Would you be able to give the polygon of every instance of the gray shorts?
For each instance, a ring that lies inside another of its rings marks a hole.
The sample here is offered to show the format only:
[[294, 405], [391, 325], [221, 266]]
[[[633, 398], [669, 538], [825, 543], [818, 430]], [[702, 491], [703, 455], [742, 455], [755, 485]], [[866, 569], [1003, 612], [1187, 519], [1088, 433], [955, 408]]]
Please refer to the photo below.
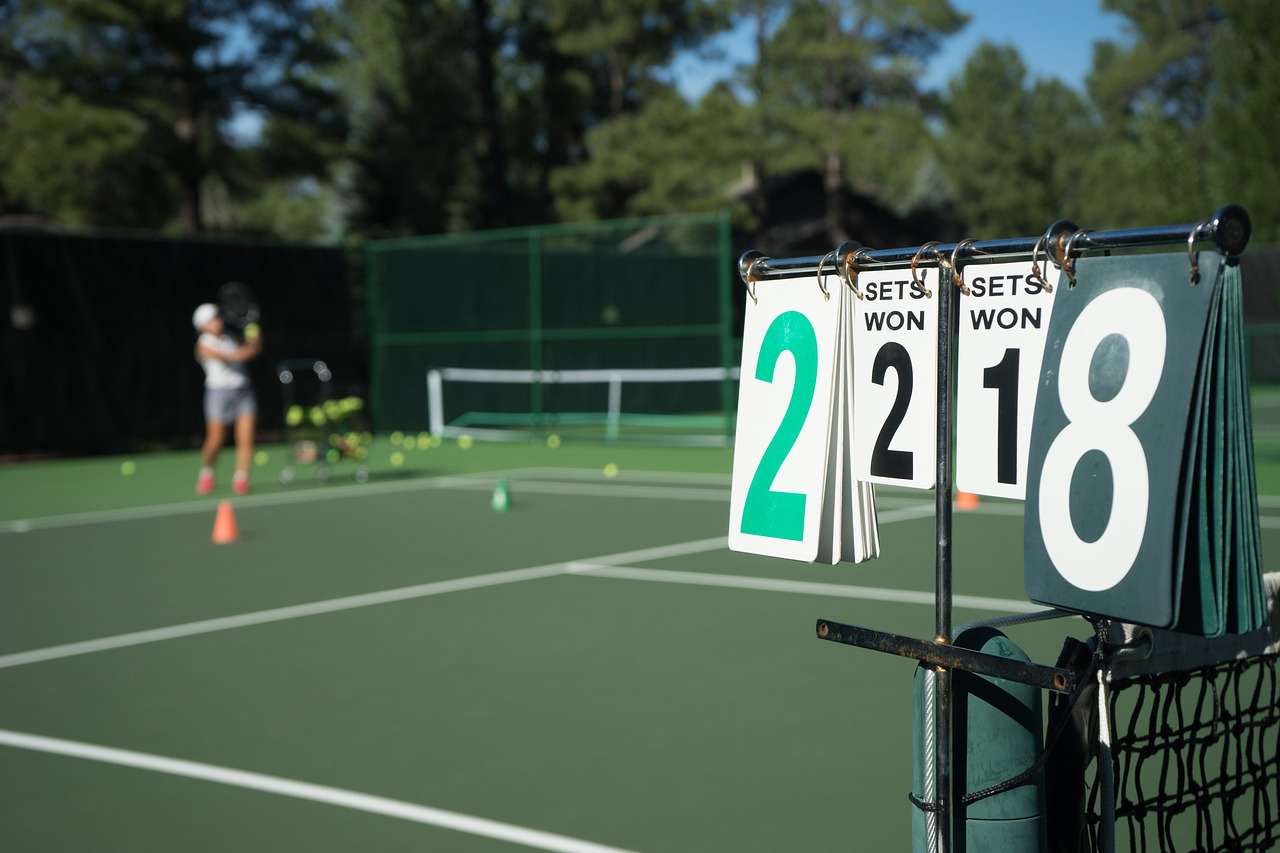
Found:
[[233, 423], [239, 416], [256, 414], [256, 397], [251, 386], [236, 388], [222, 388], [206, 389], [204, 404], [205, 417], [207, 422]]

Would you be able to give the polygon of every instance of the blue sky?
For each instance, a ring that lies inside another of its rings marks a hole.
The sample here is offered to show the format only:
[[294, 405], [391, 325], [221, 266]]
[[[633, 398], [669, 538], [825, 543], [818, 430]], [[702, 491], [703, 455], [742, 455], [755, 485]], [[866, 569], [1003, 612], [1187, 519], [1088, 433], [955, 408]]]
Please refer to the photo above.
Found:
[[[965, 28], [945, 41], [937, 56], [930, 64], [924, 82], [929, 88], [943, 88], [949, 78], [960, 71], [971, 52], [982, 41], [1015, 45], [1033, 77], [1059, 79], [1071, 86], [1082, 89], [1084, 79], [1091, 67], [1093, 42], [1101, 40], [1125, 41], [1125, 17], [1104, 12], [1100, 0], [1079, 0], [1071, 4], [1047, 0], [952, 0], [953, 7], [970, 15], [970, 21]], [[699, 97], [713, 82], [729, 74], [729, 63], [708, 63], [687, 56], [672, 67], [683, 92], [690, 97]], [[750, 31], [722, 36], [717, 45], [732, 57], [750, 60]]]

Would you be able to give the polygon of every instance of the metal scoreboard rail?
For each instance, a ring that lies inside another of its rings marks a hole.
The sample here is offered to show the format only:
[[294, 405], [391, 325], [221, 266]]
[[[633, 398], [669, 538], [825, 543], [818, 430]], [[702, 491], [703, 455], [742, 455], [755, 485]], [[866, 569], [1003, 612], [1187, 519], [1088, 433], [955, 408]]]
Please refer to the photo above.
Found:
[[935, 637], [920, 639], [819, 619], [815, 628], [819, 639], [905, 656], [937, 668], [933, 687], [934, 779], [936, 784], [937, 850], [950, 853], [957, 833], [954, 784], [952, 773], [953, 726], [952, 719], [953, 671], [970, 672], [1069, 694], [1077, 687], [1075, 671], [1013, 659], [953, 645], [952, 605], [953, 375], [958, 317], [957, 290], [962, 289], [961, 266], [966, 262], [1030, 258], [1036, 276], [1041, 263], [1055, 267], [1074, 283], [1075, 260], [1089, 253], [1186, 245], [1191, 281], [1199, 280], [1198, 246], [1209, 244], [1228, 259], [1243, 253], [1252, 232], [1248, 213], [1239, 205], [1227, 205], [1197, 223], [1093, 232], [1064, 219], [1053, 223], [1041, 236], [939, 243], [904, 248], [872, 249], [851, 241], [824, 255], [773, 260], [756, 251], [745, 252], [738, 261], [738, 272], [753, 299], [757, 282], [812, 276], [835, 275], [844, 281], [856, 273], [908, 268], [917, 284], [917, 269], [936, 269], [938, 298], [936, 382], [936, 546]]

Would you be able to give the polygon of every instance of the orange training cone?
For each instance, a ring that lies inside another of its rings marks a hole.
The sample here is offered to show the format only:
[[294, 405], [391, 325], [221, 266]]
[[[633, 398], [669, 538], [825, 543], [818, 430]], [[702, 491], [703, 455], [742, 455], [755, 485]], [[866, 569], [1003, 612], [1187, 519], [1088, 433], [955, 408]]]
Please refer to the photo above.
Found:
[[978, 508], [980, 501], [977, 494], [961, 491], [957, 491], [955, 498], [955, 508], [962, 510], [975, 510]]
[[238, 530], [231, 502], [225, 499], [219, 503], [212, 536], [212, 541], [217, 544], [223, 544], [235, 542], [238, 538]]

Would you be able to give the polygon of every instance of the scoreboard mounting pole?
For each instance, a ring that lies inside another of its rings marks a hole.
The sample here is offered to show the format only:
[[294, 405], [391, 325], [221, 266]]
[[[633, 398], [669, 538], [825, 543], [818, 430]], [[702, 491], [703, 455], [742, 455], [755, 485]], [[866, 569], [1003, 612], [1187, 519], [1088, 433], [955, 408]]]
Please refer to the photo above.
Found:
[[1004, 658], [952, 646], [952, 401], [957, 299], [954, 294], [952, 275], [963, 259], [1036, 259], [1037, 251], [1057, 265], [1086, 252], [1185, 244], [1195, 273], [1194, 244], [1209, 241], [1225, 256], [1234, 257], [1242, 253], [1252, 233], [1248, 213], [1239, 205], [1227, 205], [1199, 223], [1097, 232], [1082, 230], [1067, 220], [1056, 221], [1041, 236], [950, 243], [882, 250], [863, 248], [851, 242], [824, 256], [772, 259], [753, 251], [744, 254], [738, 264], [743, 279], [770, 280], [841, 271], [849, 266], [861, 271], [910, 266], [934, 264], [938, 269], [937, 442], [935, 499], [936, 545], [936, 636], [927, 641], [819, 619], [816, 634], [821, 639], [909, 657], [935, 667], [935, 767], [938, 849], [943, 853], [953, 850], [955, 834], [964, 828], [955, 824], [953, 765], [952, 674], [956, 669], [1065, 692], [1075, 690], [1075, 674], [1070, 670]]
[[[944, 256], [935, 251], [939, 264], [938, 309], [937, 404], [937, 467], [935, 493], [936, 547], [935, 644], [950, 647], [952, 631], [952, 433], [951, 429], [952, 363], [954, 344], [955, 301], [950, 279], [955, 270], [949, 269]], [[934, 724], [936, 747], [934, 751], [938, 837], [941, 850], [952, 850], [952, 836], [956, 830], [951, 806], [954, 792], [950, 758], [953, 747], [952, 720], [952, 672], [951, 668], [937, 667], [934, 678]]]

